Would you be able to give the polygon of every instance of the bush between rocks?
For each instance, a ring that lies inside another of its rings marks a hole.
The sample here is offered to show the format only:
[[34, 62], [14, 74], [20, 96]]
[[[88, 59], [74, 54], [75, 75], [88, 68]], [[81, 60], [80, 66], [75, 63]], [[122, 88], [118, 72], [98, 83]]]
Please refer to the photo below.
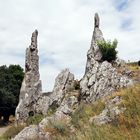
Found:
[[97, 42], [97, 46], [98, 44], [100, 51], [101, 49], [102, 56], [102, 60], [105, 61], [105, 60], [109, 62], [113, 62], [111, 61], [116, 60], [117, 56], [117, 50], [116, 52], [117, 45], [118, 43], [116, 39], [112, 42], [110, 41], [101, 41]]

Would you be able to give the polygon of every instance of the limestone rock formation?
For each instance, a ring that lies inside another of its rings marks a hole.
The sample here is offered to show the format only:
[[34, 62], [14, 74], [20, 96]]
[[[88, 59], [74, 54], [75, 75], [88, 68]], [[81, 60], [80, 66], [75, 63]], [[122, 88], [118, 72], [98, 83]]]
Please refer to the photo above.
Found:
[[55, 84], [53, 90], [53, 94], [50, 95], [51, 100], [53, 100], [50, 102], [56, 102], [56, 103], [59, 107], [60, 105], [62, 101], [62, 100], [68, 92], [69, 91], [73, 89], [74, 85], [74, 75], [71, 73], [70, 73], [69, 69], [66, 69], [64, 70], [57, 76], [55, 80]]
[[31, 125], [27, 127], [26, 127], [19, 133], [18, 134], [18, 135], [14, 136], [16, 137], [11, 139], [13, 140], [33, 140], [37, 138], [38, 136], [39, 131], [37, 126], [35, 125]]
[[65, 69], [56, 77], [53, 92], [48, 93], [48, 95], [44, 93], [44, 95], [40, 97], [40, 98], [37, 103], [36, 106], [38, 109], [37, 113], [38, 112], [42, 110], [44, 110], [45, 114], [52, 105], [58, 107], [56, 110], [56, 112], [51, 116], [47, 117], [47, 113], [46, 115], [46, 117], [38, 124], [40, 125], [32, 125], [23, 129], [13, 140], [25, 140], [31, 138], [29, 139], [34, 139], [34, 137], [37, 137], [41, 139], [49, 139], [50, 135], [49, 136], [49, 132], [44, 132], [44, 130], [49, 121], [54, 121], [62, 119], [70, 120], [70, 116], [73, 111], [72, 107], [78, 103], [77, 97], [73, 96], [75, 95], [70, 95], [71, 91], [74, 87], [74, 75], [67, 69]]
[[37, 45], [37, 40], [38, 32], [36, 29], [32, 34], [31, 41], [31, 45], [26, 50], [26, 56], [25, 67], [25, 71], [24, 80], [23, 80], [20, 92], [19, 103], [16, 109], [16, 121], [19, 122], [25, 121], [28, 117], [31, 112], [34, 113], [36, 112], [36, 106], [35, 106], [38, 99], [42, 91], [42, 86], [40, 78], [39, 69], [39, 59]]
[[33, 32], [31, 39], [31, 45], [26, 50], [25, 70], [25, 74], [23, 82], [21, 88], [20, 92], [19, 103], [16, 109], [16, 119], [17, 123], [20, 123], [25, 122], [30, 115], [38, 114], [42, 114], [45, 116], [47, 116], [48, 111], [49, 107], [53, 106], [60, 107], [61, 104], [67, 92], [73, 89], [74, 87], [74, 75], [67, 69], [63, 70], [56, 78], [54, 88], [52, 92], [44, 93], [42, 93], [42, 86], [40, 78], [39, 69], [39, 59], [37, 45], [37, 40], [38, 32], [36, 29], [35, 32]]
[[80, 83], [81, 91], [81, 98], [87, 101], [94, 101], [102, 97], [110, 94], [114, 91], [120, 88], [125, 87], [130, 84], [133, 82], [127, 78], [127, 77], [123, 75], [118, 73], [116, 68], [112, 66], [112, 64], [106, 61], [102, 62], [101, 57], [102, 59], [102, 54], [97, 44], [97, 41], [102, 41], [104, 40], [103, 35], [100, 29], [99, 28], [99, 17], [97, 13], [95, 14], [94, 23], [95, 21], [93, 35], [91, 43], [91, 46], [87, 54], [87, 60], [85, 74]]
[[61, 104], [66, 95], [67, 93], [68, 95], [68, 91], [72, 90], [74, 87], [74, 75], [71, 73], [70, 73], [69, 69], [64, 69], [66, 70], [62, 70], [60, 74], [56, 77], [54, 87], [52, 92], [47, 93], [43, 93], [42, 96], [40, 96], [36, 104], [36, 110], [37, 112], [45, 115], [46, 117], [48, 113], [48, 109], [52, 106], [55, 106], [56, 108], [60, 107]]
[[123, 113], [126, 109], [127, 108], [121, 107], [118, 106], [122, 103], [122, 99], [118, 96], [116, 96], [112, 99], [110, 99], [105, 102], [105, 107], [103, 111], [98, 115], [94, 116], [95, 117], [90, 118], [90, 122], [95, 124], [100, 125], [108, 123], [114, 121], [119, 114]]
[[[78, 109], [79, 101], [83, 101], [91, 102], [108, 95], [112, 94], [112, 92], [120, 88], [125, 87], [133, 82], [123, 74], [118, 72], [117, 68], [110, 63], [106, 61], [102, 61], [102, 54], [97, 44], [97, 41], [104, 41], [102, 32], [99, 27], [100, 21], [98, 14], [96, 12], [94, 19], [94, 30], [91, 43], [91, 46], [87, 54], [87, 60], [85, 74], [80, 83], [80, 91], [75, 89], [75, 84], [74, 75], [67, 69], [64, 70], [56, 77], [54, 87], [52, 92], [42, 93], [42, 89], [41, 82], [39, 79], [39, 66], [38, 62], [39, 60], [37, 46], [37, 38], [38, 32], [36, 31], [32, 34], [31, 43], [29, 47], [26, 51], [26, 55], [25, 74], [21, 89], [20, 96], [20, 100], [18, 106], [16, 110], [16, 120], [20, 122], [20, 121], [24, 121], [28, 118], [30, 113], [38, 113], [44, 115], [44, 119], [37, 125], [31, 125], [25, 128], [17, 135], [12, 140], [20, 140], [35, 139], [35, 138], [48, 140], [51, 139], [51, 132], [46, 132], [45, 130], [46, 126], [50, 121], [54, 122], [62, 119], [68, 122], [71, 120], [71, 115], [77, 107]], [[90, 121], [99, 124], [104, 124], [111, 121], [115, 116], [123, 112], [125, 108], [119, 109], [117, 108], [121, 101], [120, 97], [115, 97], [114, 99], [107, 101], [105, 105], [105, 109], [97, 116], [92, 117]], [[54, 106], [55, 108], [54, 112], [48, 116], [49, 110], [53, 108]], [[116, 61], [116, 65], [123, 65], [121, 61]], [[110, 116], [107, 115], [110, 113]], [[79, 89], [79, 83], [78, 86]]]

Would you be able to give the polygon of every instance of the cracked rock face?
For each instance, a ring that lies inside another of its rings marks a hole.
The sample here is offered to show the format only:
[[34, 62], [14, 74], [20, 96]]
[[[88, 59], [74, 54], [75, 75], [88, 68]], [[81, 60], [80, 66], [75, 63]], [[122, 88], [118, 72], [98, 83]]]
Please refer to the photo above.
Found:
[[[23, 80], [20, 92], [19, 103], [16, 109], [16, 122], [19, 123], [24, 123], [30, 115], [30, 113], [33, 115], [38, 114], [42, 114], [45, 116], [47, 116], [48, 110], [51, 105], [56, 105], [58, 109], [60, 106], [62, 102], [65, 97], [66, 93], [74, 88], [74, 75], [67, 69], [64, 70], [56, 77], [55, 82], [54, 88], [52, 92], [44, 93], [42, 93], [42, 86], [40, 78], [39, 69], [39, 59], [37, 45], [37, 40], [38, 32], [36, 29], [35, 32], [32, 33], [31, 41], [31, 45], [26, 50], [25, 70], [24, 80]], [[61, 107], [61, 111], [66, 110], [66, 104], [65, 107]]]
[[67, 92], [73, 89], [74, 85], [74, 75], [71, 73], [70, 73], [69, 69], [66, 69], [64, 70], [57, 76], [55, 80], [55, 84], [53, 89], [53, 93], [50, 95], [51, 102], [56, 102], [56, 103], [59, 107], [61, 103]]
[[25, 73], [20, 92], [19, 103], [16, 109], [16, 121], [19, 122], [24, 122], [28, 117], [30, 112], [36, 113], [36, 106], [35, 106], [37, 101], [39, 97], [41, 92], [42, 92], [42, 86], [40, 78], [39, 69], [39, 59], [37, 45], [37, 40], [38, 32], [36, 29], [32, 34], [31, 41], [31, 45], [26, 50], [25, 68]]
[[99, 28], [99, 17], [97, 13], [96, 12], [94, 19], [95, 24], [94, 25], [93, 38], [92, 36], [91, 46], [87, 54], [87, 60], [85, 74], [80, 83], [81, 93], [81, 98], [89, 102], [94, 101], [100, 98], [110, 94], [114, 91], [120, 88], [125, 87], [132, 83], [132, 81], [127, 78], [127, 77], [123, 75], [118, 73], [116, 68], [113, 67], [112, 64], [106, 61], [102, 62], [101, 57], [102, 59], [102, 54], [97, 44], [97, 41], [102, 41], [104, 40], [103, 35], [100, 29]]
[[66, 119], [68, 121], [70, 120], [70, 116], [73, 111], [72, 108], [74, 105], [78, 104], [78, 102], [77, 97], [69, 95], [71, 91], [74, 87], [74, 75], [67, 69], [65, 69], [56, 77], [53, 92], [48, 93], [44, 93], [44, 95], [40, 97], [37, 103], [38, 112], [44, 110], [45, 114], [46, 112], [46, 116], [47, 116], [47, 112], [50, 106], [53, 104], [57, 105], [59, 107], [55, 110], [57, 111], [49, 117], [46, 117], [40, 122], [39, 125], [32, 126], [32, 125], [23, 129], [20, 133], [13, 138], [13, 140], [24, 140], [37, 138], [44, 139], [50, 139], [50, 134], [49, 132], [45, 132], [44, 130], [49, 121], [57, 121], [62, 119]]

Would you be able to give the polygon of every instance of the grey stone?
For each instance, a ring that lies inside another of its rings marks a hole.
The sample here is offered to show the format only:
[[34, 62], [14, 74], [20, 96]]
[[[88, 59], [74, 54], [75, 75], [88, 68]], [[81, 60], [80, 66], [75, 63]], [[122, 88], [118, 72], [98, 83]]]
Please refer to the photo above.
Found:
[[[44, 112], [45, 115], [46, 113], [46, 117], [37, 125], [33, 128], [34, 127], [30, 126], [21, 131], [13, 140], [17, 140], [18, 139], [25, 140], [30, 133], [31, 132], [38, 138], [46, 140], [50, 140], [51, 138], [51, 134], [48, 132], [44, 131], [45, 127], [47, 126], [49, 121], [53, 121], [51, 122], [58, 121], [64, 119], [68, 121], [70, 121], [70, 116], [73, 111], [72, 107], [78, 103], [77, 97], [73, 96], [73, 93], [72, 96], [70, 94], [74, 87], [74, 75], [67, 69], [65, 69], [57, 76], [55, 80], [55, 84], [53, 90], [53, 92], [47, 93], [42, 93], [42, 96], [39, 97], [38, 100], [35, 105], [36, 107], [36, 112]], [[56, 111], [56, 112], [49, 117], [47, 116], [47, 112], [50, 106], [55, 103], [58, 107]], [[23, 138], [25, 138], [25, 139], [21, 139]]]
[[38, 131], [39, 133], [38, 128], [36, 125], [31, 125], [29, 126], [24, 128], [19, 134], [15, 136], [16, 137], [11, 140], [32, 140], [37, 138], [38, 136]]
[[99, 28], [99, 23], [100, 23], [99, 19], [100, 21], [98, 14], [99, 13], [95, 13], [94, 22], [95, 20], [94, 25], [95, 23], [94, 27], [97, 28], [95, 27]]
[[126, 109], [127, 108], [121, 107], [118, 106], [120, 105], [122, 100], [121, 99], [119, 96], [117, 96], [112, 99], [107, 100], [105, 104], [105, 108], [103, 110], [100, 114], [90, 118], [89, 122], [92, 123], [93, 123], [97, 125], [101, 125], [114, 121], [119, 114], [123, 113]]
[[[89, 102], [94, 101], [107, 95], [112, 94], [112, 93], [120, 88], [125, 87], [132, 84], [133, 82], [127, 76], [117, 72], [117, 68], [112, 65], [113, 64], [106, 61], [103, 61], [102, 63], [102, 54], [97, 44], [98, 41], [104, 41], [103, 35], [101, 30], [99, 28], [99, 18], [98, 14], [95, 14], [95, 21], [93, 35], [90, 48], [88, 51], [87, 56], [87, 60], [85, 74], [83, 78], [81, 80], [80, 85], [81, 91], [81, 95], [80, 93], [81, 98]], [[124, 65], [124, 61], [123, 61], [119, 59], [116, 61], [117, 65], [125, 66]]]
[[26, 121], [26, 120], [29, 116], [30, 111], [31, 112], [36, 113], [36, 103], [38, 99], [41, 95], [42, 90], [42, 86], [40, 78], [39, 69], [39, 59], [37, 45], [37, 40], [38, 32], [36, 29], [32, 34], [31, 41], [31, 45], [26, 50], [25, 70], [24, 80], [23, 80], [20, 92], [19, 101], [19, 103], [16, 109], [16, 119], [17, 123], [20, 123]]
[[70, 73], [69, 69], [66, 69], [64, 70], [57, 76], [55, 80], [55, 84], [53, 89], [53, 93], [49, 96], [50, 98], [50, 104], [53, 104], [51, 103], [56, 102], [56, 103], [59, 107], [61, 103], [63, 98], [65, 97], [66, 93], [68, 93], [68, 91], [73, 90], [74, 86], [74, 75], [71, 73]]

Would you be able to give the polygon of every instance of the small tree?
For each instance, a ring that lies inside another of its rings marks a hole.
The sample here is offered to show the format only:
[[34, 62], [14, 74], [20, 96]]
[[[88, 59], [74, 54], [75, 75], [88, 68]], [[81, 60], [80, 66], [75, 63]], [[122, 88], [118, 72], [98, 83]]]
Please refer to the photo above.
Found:
[[23, 78], [24, 72], [23, 74], [23, 69], [18, 65], [11, 65], [8, 67], [4, 65], [5, 66], [0, 66], [0, 114], [4, 117], [4, 121], [8, 121], [10, 115], [14, 115], [16, 106], [17, 106], [19, 98], [20, 89]]
[[118, 43], [116, 39], [112, 42], [110, 41], [101, 41], [97, 42], [97, 46], [98, 44], [100, 51], [101, 49], [102, 56], [102, 60], [105, 61], [105, 60], [109, 62], [114, 61], [112, 60], [116, 60], [117, 56], [117, 50], [116, 52], [117, 45]]

